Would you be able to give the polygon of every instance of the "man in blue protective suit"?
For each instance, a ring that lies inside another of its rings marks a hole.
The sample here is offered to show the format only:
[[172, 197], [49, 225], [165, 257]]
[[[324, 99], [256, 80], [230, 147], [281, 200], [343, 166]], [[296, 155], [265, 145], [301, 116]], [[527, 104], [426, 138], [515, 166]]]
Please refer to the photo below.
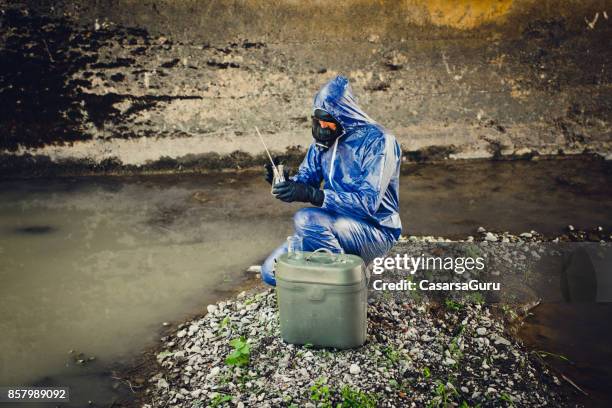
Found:
[[[342, 252], [361, 256], [367, 265], [376, 257], [383, 256], [400, 236], [401, 224], [399, 213], [399, 180], [401, 157], [401, 149], [395, 138], [360, 109], [355, 100], [348, 79], [338, 76], [324, 85], [314, 98], [312, 124], [314, 141], [295, 175], [273, 186], [273, 195], [285, 202], [308, 202], [315, 206], [299, 210], [294, 217], [295, 234], [302, 239], [304, 251], [310, 251], [325, 248], [337, 253]], [[274, 268], [276, 258], [288, 250], [285, 244], [275, 250], [262, 265], [262, 280], [271, 285], [275, 285]], [[269, 164], [266, 179], [272, 184], [272, 170]]]

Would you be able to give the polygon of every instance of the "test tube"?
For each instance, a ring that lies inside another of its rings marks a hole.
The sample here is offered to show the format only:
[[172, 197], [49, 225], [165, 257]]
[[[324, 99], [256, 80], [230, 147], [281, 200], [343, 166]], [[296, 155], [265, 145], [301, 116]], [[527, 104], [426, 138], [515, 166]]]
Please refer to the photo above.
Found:
[[280, 164], [275, 167], [277, 168], [273, 168], [273, 176], [274, 174], [272, 186], [271, 192], [273, 189], [274, 185], [285, 181], [284, 174], [284, 165]]

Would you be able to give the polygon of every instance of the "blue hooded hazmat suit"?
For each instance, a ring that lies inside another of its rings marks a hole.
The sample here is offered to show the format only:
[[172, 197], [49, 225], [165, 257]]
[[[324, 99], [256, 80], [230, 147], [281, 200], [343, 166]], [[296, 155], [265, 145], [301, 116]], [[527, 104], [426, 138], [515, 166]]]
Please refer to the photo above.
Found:
[[[303, 208], [294, 215], [295, 234], [302, 238], [304, 251], [313, 251], [323, 247], [337, 253], [342, 252], [361, 256], [367, 265], [376, 257], [384, 256], [401, 234], [401, 223], [399, 215], [399, 178], [401, 158], [401, 149], [396, 139], [357, 106], [348, 79], [338, 75], [326, 84], [315, 96], [313, 110], [322, 109], [334, 117], [341, 125], [344, 131], [336, 140], [333, 146], [327, 149], [311, 144], [304, 159], [292, 180], [319, 188], [323, 180], [325, 198], [321, 208]], [[262, 280], [271, 285], [275, 286], [274, 267], [275, 259], [288, 249], [284, 243], [268, 257], [262, 266]]]

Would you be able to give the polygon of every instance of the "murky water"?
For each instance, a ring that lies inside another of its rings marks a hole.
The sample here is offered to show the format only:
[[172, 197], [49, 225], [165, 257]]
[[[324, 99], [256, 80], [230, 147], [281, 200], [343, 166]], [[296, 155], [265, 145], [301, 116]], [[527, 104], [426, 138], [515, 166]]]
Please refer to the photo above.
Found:
[[407, 168], [401, 180], [401, 212], [405, 233], [460, 237], [473, 233], [478, 226], [501, 231], [520, 232], [533, 230], [550, 235], [561, 234], [569, 224], [583, 228], [592, 228], [598, 225], [612, 228], [612, 163], [599, 161], [562, 160], [539, 162], [486, 162], [463, 165], [455, 163]]
[[[257, 263], [290, 232], [292, 214], [300, 205], [286, 205], [273, 199], [258, 174], [211, 176], [179, 176], [100, 179], [96, 178], [51, 180], [9, 181], [0, 182], [0, 349], [0, 384], [15, 385], [38, 383], [72, 386], [73, 406], [81, 406], [89, 400], [104, 407], [118, 394], [105, 370], [111, 362], [120, 361], [154, 343], [163, 321], [179, 321], [244, 282], [244, 268]], [[474, 163], [408, 168], [401, 181], [402, 219], [407, 233], [455, 236], [471, 234], [478, 225], [516, 232], [533, 229], [547, 233], [558, 233], [569, 223], [586, 227], [598, 225], [612, 228], [612, 178], [609, 163], [573, 161], [555, 162]]]
[[612, 303], [575, 304], [551, 303], [536, 307], [533, 316], [527, 319], [519, 334], [531, 349], [545, 352], [544, 359], [557, 371], [578, 385], [588, 396], [576, 390], [575, 393], [578, 401], [588, 407], [610, 407], [612, 403], [612, 350], [610, 346], [612, 331], [610, 324], [612, 316]]
[[[105, 365], [153, 342], [162, 322], [180, 319], [219, 297], [223, 290], [235, 287], [243, 278], [245, 268], [261, 260], [262, 256], [288, 233], [289, 219], [275, 214], [274, 207], [284, 208], [268, 197], [265, 186], [228, 177], [222, 179], [181, 177], [168, 179], [98, 180], [90, 179], [50, 181], [7, 182], [0, 184], [0, 308], [2, 315], [0, 322], [0, 384], [25, 384], [35, 382], [67, 383], [73, 387], [74, 406], [82, 406], [82, 402], [111, 398], [112, 390], [95, 386], [99, 380], [96, 375]], [[74, 360], [95, 356], [96, 360], [79, 366]]]

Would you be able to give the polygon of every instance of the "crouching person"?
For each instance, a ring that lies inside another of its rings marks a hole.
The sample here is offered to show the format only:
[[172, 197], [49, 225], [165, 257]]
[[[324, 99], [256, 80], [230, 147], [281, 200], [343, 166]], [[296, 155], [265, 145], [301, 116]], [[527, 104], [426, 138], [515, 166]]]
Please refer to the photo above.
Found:
[[[305, 202], [315, 206], [299, 210], [294, 217], [295, 234], [302, 239], [304, 252], [324, 248], [336, 253], [354, 254], [362, 257], [367, 265], [375, 258], [384, 255], [400, 237], [401, 223], [399, 215], [399, 180], [401, 157], [401, 149], [396, 139], [357, 106], [348, 80], [340, 75], [331, 80], [316, 94], [313, 105], [312, 132], [314, 140], [296, 174], [285, 181], [274, 185], [273, 192], [277, 199], [286, 202]], [[271, 285], [275, 285], [274, 267], [276, 258], [288, 250], [284, 244], [271, 253], [262, 266], [262, 280]], [[272, 167], [268, 164], [266, 179], [272, 184]]]

